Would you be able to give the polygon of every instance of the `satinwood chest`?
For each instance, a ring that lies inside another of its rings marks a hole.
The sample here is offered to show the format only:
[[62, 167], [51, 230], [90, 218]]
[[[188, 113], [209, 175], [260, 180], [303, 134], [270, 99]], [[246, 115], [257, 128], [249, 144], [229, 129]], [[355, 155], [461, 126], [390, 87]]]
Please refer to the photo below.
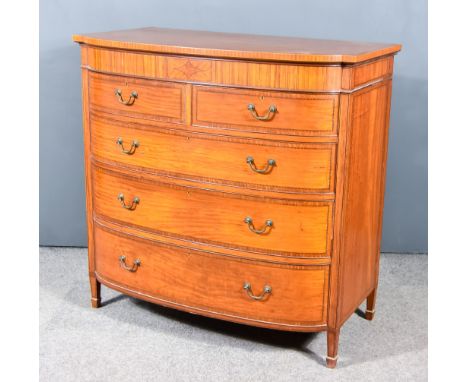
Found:
[[245, 324], [290, 331], [327, 331], [328, 347], [327, 366], [335, 367], [340, 327], [366, 298], [366, 319], [373, 319], [378, 275], [393, 61], [401, 45], [334, 41], [150, 28], [73, 36], [81, 47], [81, 57], [89, 261], [92, 307], [100, 306], [100, 284], [138, 298], [185, 311]]

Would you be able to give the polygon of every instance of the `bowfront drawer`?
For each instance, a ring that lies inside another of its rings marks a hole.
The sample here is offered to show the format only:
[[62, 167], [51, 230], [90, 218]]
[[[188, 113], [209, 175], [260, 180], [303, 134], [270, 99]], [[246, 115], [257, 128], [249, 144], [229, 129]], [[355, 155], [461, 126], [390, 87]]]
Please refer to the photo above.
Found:
[[166, 303], [177, 305], [190, 311], [196, 309], [207, 312], [266, 322], [300, 326], [317, 325], [326, 323], [328, 286], [328, 266], [282, 266], [275, 264], [233, 259], [217, 255], [158, 244], [146, 240], [133, 238], [96, 225], [94, 230], [96, 269], [97, 274], [108, 281], [137, 293], [146, 295]]
[[246, 250], [297, 256], [328, 256], [332, 213], [332, 202], [304, 202], [264, 198], [257, 198], [152, 182], [135, 178], [127, 174], [113, 172], [96, 167], [93, 171], [94, 208], [97, 215], [127, 224], [149, 229], [158, 233], [186, 240], [237, 248]]
[[193, 86], [193, 125], [208, 127], [214, 127], [249, 132], [307, 136], [312, 135], [336, 135], [338, 110], [338, 95], [331, 95], [286, 93], [200, 86]]
[[146, 80], [127, 77], [101, 74], [90, 72], [89, 77], [89, 101], [91, 110], [98, 110], [110, 113], [153, 120], [164, 121], [176, 123], [183, 123], [185, 106], [184, 102], [185, 96], [185, 85], [151, 80]]
[[335, 144], [321, 144], [301, 143], [282, 144], [271, 141], [253, 140], [214, 136], [207, 134], [193, 134], [175, 130], [145, 126], [139, 126], [103, 118], [91, 116], [92, 152], [97, 159], [148, 169], [182, 178], [269, 191], [282, 191], [291, 193], [312, 192], [334, 192]]

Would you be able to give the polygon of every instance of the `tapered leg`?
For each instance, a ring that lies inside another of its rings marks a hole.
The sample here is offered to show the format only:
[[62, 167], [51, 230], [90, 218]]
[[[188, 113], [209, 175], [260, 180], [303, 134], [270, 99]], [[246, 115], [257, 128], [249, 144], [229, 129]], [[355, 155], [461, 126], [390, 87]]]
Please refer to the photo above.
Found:
[[367, 320], [371, 320], [374, 318], [375, 310], [376, 298], [376, 294], [377, 288], [371, 292], [367, 298], [367, 304], [366, 308], [365, 317]]
[[338, 357], [338, 348], [340, 329], [335, 329], [337, 330], [328, 330], [327, 335], [327, 349], [326, 366], [329, 368], [335, 368], [336, 366], [337, 361]]
[[90, 275], [91, 296], [91, 304], [93, 308], [99, 308], [101, 305], [101, 284], [96, 278], [94, 275]]

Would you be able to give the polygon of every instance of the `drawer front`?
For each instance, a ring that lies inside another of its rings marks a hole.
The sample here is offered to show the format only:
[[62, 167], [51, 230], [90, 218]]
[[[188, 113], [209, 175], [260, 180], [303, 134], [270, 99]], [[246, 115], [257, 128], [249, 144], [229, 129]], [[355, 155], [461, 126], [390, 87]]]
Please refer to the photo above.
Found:
[[198, 126], [213, 127], [252, 132], [292, 135], [336, 135], [338, 108], [338, 95], [314, 95], [247, 90], [194, 86], [193, 91], [193, 124]]
[[133, 238], [95, 225], [95, 248], [96, 270], [99, 275], [112, 282], [165, 301], [211, 312], [267, 322], [274, 322], [295, 325], [319, 325], [326, 323], [328, 279], [328, 266], [285, 266], [241, 260], [159, 244], [145, 240]]
[[120, 76], [107, 75], [90, 72], [89, 76], [89, 101], [91, 110], [98, 110], [133, 117], [178, 123], [183, 123], [185, 112], [185, 89], [184, 85], [150, 80], [146, 80]]
[[263, 190], [294, 192], [333, 192], [334, 187], [335, 144], [281, 144], [270, 141], [241, 139], [225, 137], [216, 137], [206, 134], [192, 134], [179, 131], [132, 125], [116, 121], [91, 116], [92, 152], [97, 158], [157, 171], [180, 177], [241, 187], [246, 187]]
[[286, 255], [309, 256], [327, 256], [329, 252], [329, 240], [332, 211], [332, 202], [302, 202], [262, 198], [255, 198], [146, 181], [134, 178], [126, 174], [119, 174], [95, 167], [93, 173], [94, 208], [96, 214], [128, 224], [147, 228], [161, 234], [172, 236], [182, 239], [255, 251], [281, 253]]

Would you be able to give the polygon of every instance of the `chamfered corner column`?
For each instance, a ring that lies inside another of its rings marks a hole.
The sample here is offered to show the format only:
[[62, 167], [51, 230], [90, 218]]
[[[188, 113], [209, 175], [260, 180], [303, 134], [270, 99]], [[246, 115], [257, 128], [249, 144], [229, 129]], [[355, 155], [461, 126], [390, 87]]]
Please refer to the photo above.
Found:
[[337, 363], [338, 355], [338, 347], [340, 330], [339, 328], [337, 329], [329, 329], [327, 332], [327, 349], [326, 366], [329, 368], [335, 368]]
[[95, 275], [94, 274], [90, 274], [90, 278], [91, 296], [91, 302], [92, 308], [99, 308], [101, 305], [101, 283], [97, 280]]
[[376, 296], [377, 288], [375, 288], [369, 295], [367, 298], [365, 317], [365, 318], [370, 321], [374, 318], [376, 301]]

